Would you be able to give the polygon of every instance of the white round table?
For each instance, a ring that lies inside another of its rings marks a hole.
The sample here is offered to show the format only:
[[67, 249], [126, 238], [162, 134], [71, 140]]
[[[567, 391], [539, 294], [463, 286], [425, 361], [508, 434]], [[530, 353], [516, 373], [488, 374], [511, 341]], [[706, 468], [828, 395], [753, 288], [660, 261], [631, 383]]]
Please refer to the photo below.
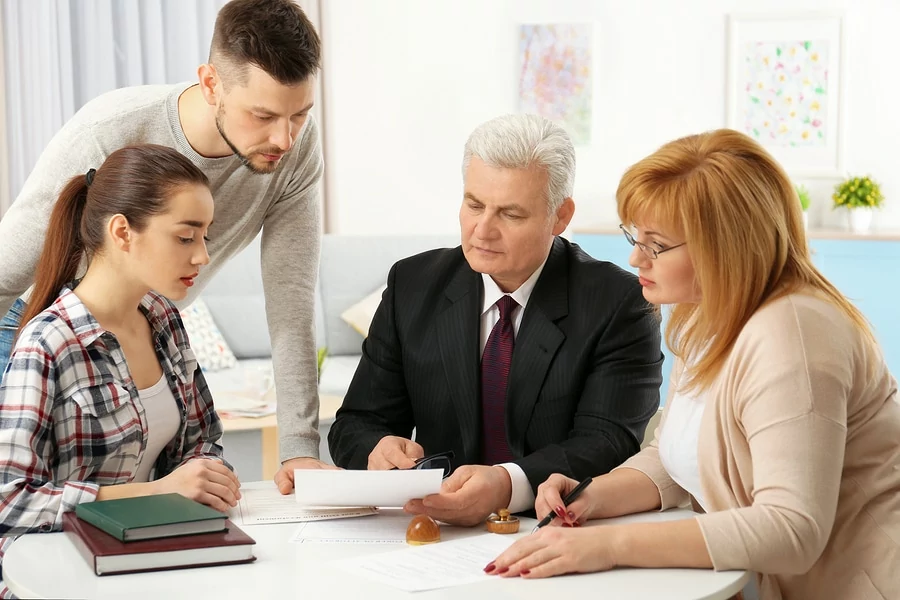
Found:
[[[256, 542], [254, 553], [258, 560], [249, 564], [97, 577], [64, 533], [23, 535], [12, 545], [2, 561], [3, 582], [20, 598], [159, 599], [212, 597], [216, 600], [281, 597], [394, 599], [408, 596], [423, 600], [458, 598], [473, 600], [572, 598], [698, 600], [728, 599], [742, 589], [750, 577], [745, 571], [718, 572], [692, 569], [617, 569], [602, 573], [571, 575], [539, 580], [487, 578], [484, 582], [424, 592], [409, 593], [350, 574], [326, 563], [333, 560], [366, 554], [396, 550], [405, 546], [394, 544], [300, 544], [289, 541], [299, 526], [295, 524], [241, 526]], [[669, 520], [690, 517], [693, 513], [685, 509], [660, 513], [648, 513], [596, 522], [602, 523]], [[468, 529], [442, 526], [442, 541], [485, 533], [482, 528]], [[523, 519], [519, 535], [527, 535], [536, 522], [532, 519]], [[399, 511], [383, 511], [394, 515]]]

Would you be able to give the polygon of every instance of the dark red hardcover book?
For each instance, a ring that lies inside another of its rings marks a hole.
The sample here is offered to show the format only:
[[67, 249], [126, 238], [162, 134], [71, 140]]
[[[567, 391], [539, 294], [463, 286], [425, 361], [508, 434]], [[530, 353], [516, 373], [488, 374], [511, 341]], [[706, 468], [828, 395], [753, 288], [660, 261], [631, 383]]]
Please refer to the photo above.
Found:
[[97, 575], [104, 575], [246, 563], [256, 560], [251, 551], [255, 541], [230, 521], [226, 520], [226, 530], [219, 532], [126, 542], [121, 541], [77, 517], [72, 511], [63, 515], [63, 530]]

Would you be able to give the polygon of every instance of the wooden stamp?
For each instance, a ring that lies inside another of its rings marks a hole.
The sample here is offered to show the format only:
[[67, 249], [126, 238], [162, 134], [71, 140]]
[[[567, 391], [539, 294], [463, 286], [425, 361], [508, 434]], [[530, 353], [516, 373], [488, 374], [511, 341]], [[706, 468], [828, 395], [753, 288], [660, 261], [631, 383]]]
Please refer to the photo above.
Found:
[[511, 516], [508, 508], [504, 508], [497, 511], [497, 513], [489, 517], [486, 522], [487, 530], [493, 533], [506, 534], [517, 533], [519, 529], [519, 519], [515, 516]]
[[411, 521], [406, 532], [406, 542], [411, 545], [422, 545], [439, 542], [440, 540], [440, 527], [429, 515], [417, 515]]

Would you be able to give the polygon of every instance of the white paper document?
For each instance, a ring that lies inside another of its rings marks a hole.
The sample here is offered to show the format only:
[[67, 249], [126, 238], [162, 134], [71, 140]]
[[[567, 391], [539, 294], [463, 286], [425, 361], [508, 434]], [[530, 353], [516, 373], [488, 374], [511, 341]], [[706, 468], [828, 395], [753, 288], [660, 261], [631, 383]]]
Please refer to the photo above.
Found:
[[510, 546], [518, 536], [494, 534], [485, 534], [457, 540], [387, 552], [333, 561], [332, 566], [365, 578], [410, 592], [423, 591], [468, 584], [492, 579], [482, 569]]
[[374, 515], [378, 513], [373, 507], [361, 507], [307, 508], [299, 506], [291, 495], [282, 495], [272, 481], [266, 482], [250, 482], [241, 486], [241, 498], [236, 506], [230, 510], [229, 517], [236, 525], [247, 525], [317, 521]]
[[295, 496], [297, 503], [303, 506], [354, 506], [403, 507], [407, 501], [440, 492], [443, 470], [437, 469], [372, 471], [352, 470], [323, 470], [317, 469], [299, 470], [295, 471]]
[[398, 544], [406, 544], [406, 531], [412, 517], [408, 515], [380, 515], [365, 519], [334, 520], [305, 523], [299, 527], [291, 541], [297, 543]]

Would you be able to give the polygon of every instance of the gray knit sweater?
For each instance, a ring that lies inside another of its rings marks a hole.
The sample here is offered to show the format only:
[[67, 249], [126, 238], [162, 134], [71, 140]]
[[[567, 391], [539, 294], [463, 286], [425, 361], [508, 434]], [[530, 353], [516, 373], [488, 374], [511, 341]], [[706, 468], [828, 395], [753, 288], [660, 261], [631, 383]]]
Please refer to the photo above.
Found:
[[204, 267], [181, 307], [190, 303], [227, 260], [247, 245], [262, 230], [262, 273], [277, 388], [281, 460], [302, 456], [319, 457], [318, 406], [314, 313], [314, 295], [321, 238], [318, 183], [324, 169], [316, 124], [310, 116], [296, 143], [273, 174], [254, 174], [234, 156], [208, 159], [194, 151], [185, 138], [178, 116], [178, 98], [189, 84], [124, 88], [107, 93], [86, 104], [51, 140], [9, 211], [0, 221], [0, 317], [31, 286], [53, 204], [67, 179], [99, 166], [112, 151], [130, 144], [153, 143], [173, 147], [193, 161], [209, 178], [215, 202], [215, 217], [209, 232], [210, 265]]

